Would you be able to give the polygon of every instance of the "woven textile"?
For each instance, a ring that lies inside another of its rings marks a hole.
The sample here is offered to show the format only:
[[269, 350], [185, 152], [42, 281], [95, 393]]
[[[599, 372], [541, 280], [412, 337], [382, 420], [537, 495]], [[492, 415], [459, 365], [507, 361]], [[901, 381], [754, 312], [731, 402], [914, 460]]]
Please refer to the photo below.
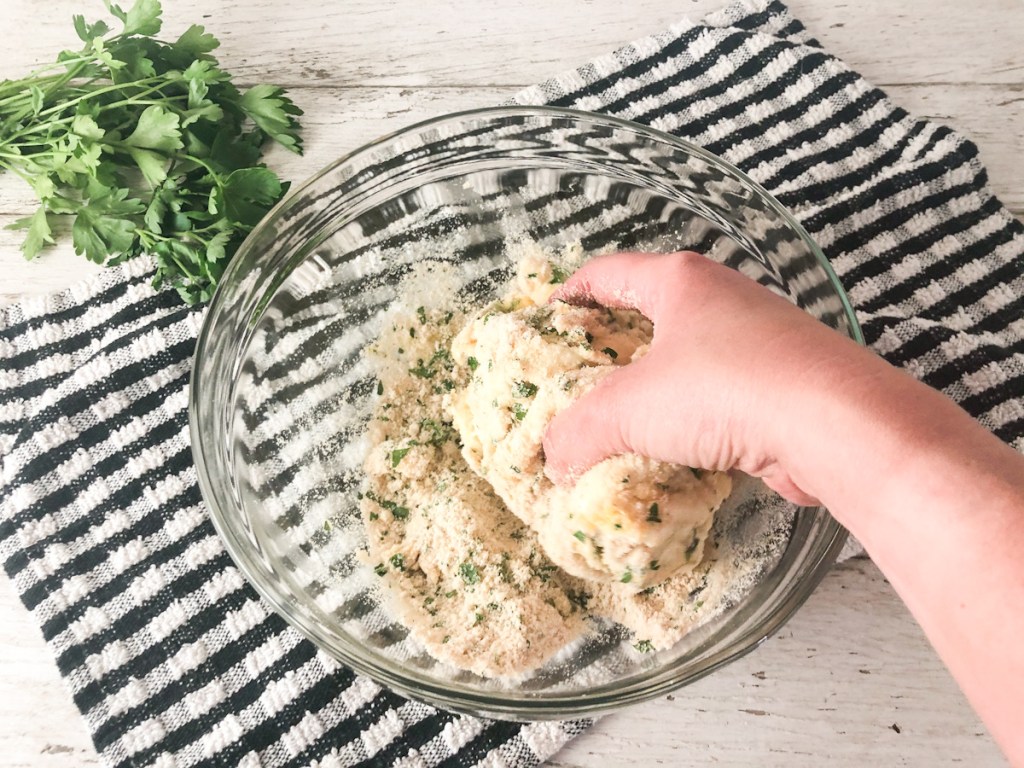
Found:
[[[0, 499], [0, 556], [22, 599], [38, 620], [106, 763], [112, 766], [239, 766], [460, 765], [529, 766], [544, 760], [588, 724], [580, 722], [529, 724], [489, 722], [412, 703], [337, 665], [266, 608], [234, 567], [213, 531], [197, 487], [186, 424], [187, 383], [201, 312], [181, 306], [175, 293], [150, 289], [151, 263], [137, 259], [67, 292], [0, 309]], [[685, 22], [517, 95], [518, 104], [553, 104], [615, 114], [688, 138], [738, 165], [788, 205], [830, 257], [855, 306], [869, 344], [891, 361], [950, 394], [1005, 441], [1024, 449], [1024, 229], [990, 193], [974, 146], [945, 127], [915, 119], [825, 51], [778, 2], [736, 4], [699, 23]]]

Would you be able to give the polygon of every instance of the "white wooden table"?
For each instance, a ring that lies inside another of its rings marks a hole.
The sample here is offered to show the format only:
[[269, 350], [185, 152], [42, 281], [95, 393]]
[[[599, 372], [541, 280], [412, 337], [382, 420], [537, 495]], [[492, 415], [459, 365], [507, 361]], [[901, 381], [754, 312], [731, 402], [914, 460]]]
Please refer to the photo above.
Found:
[[[737, 663], [672, 696], [608, 717], [565, 749], [551, 763], [562, 768], [617, 765], [1000, 766], [1004, 760], [889, 585], [869, 561], [856, 560], [834, 569], [814, 596], [780, 634]], [[270, 161], [284, 177], [299, 181], [336, 157], [387, 131], [446, 112], [498, 103], [519, 89], [678, 20], [718, 7], [724, 0], [490, 0], [473, 4], [416, 0], [287, 0], [165, 0], [165, 30], [176, 35], [192, 22], [203, 23], [222, 40], [221, 60], [242, 84], [268, 80], [287, 87], [305, 111], [306, 156], [298, 159], [276, 151]], [[968, 134], [979, 145], [996, 194], [1019, 216], [1024, 212], [1024, 4], [1019, 0], [860, 0], [791, 0], [790, 7], [820, 41], [915, 114], [937, 118]], [[100, 765], [91, 743], [36, 626], [4, 577], [0, 581], [0, 767], [71, 768]], [[77, 43], [70, 21], [73, 13], [101, 16], [102, 4], [67, 0], [3, 0], [0, 22], [8, 34], [0, 53], [0, 77], [15, 77]], [[61, 288], [96, 270], [63, 244], [31, 264], [20, 259], [17, 234], [0, 229], [0, 302]], [[0, 226], [31, 211], [31, 199], [15, 178], [0, 177]]]

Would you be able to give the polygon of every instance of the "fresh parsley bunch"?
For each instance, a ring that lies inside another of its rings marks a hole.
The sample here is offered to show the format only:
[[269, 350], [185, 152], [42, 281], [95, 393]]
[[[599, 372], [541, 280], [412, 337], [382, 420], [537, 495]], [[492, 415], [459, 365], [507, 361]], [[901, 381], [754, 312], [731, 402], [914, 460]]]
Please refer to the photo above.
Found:
[[155, 38], [162, 26], [159, 0], [137, 0], [127, 12], [105, 0], [107, 9], [124, 27], [116, 34], [102, 21], [88, 25], [82, 16], [74, 16], [74, 29], [85, 44], [80, 51], [62, 51], [56, 63], [15, 81], [0, 81], [0, 167], [22, 177], [33, 189], [41, 202], [34, 214], [9, 226], [27, 231], [22, 250], [30, 260], [53, 238], [53, 216], [73, 217], [71, 232], [75, 252], [97, 263], [117, 263], [144, 252], [152, 254], [157, 264], [156, 285], [171, 284], [188, 304], [208, 300], [227, 263], [243, 239], [288, 187], [259, 160], [267, 137], [300, 154], [297, 116], [302, 113], [277, 86], [258, 85], [241, 92], [211, 54], [220, 43], [201, 26], [193, 25], [172, 44]]

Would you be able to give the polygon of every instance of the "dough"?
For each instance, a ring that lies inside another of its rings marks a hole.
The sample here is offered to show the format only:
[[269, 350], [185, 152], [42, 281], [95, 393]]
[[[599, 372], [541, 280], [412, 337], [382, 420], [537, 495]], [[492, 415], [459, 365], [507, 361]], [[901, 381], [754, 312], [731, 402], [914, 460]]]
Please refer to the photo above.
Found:
[[550, 420], [609, 373], [645, 353], [653, 332], [651, 322], [635, 311], [578, 307], [559, 302], [544, 304], [552, 289], [551, 265], [525, 261], [512, 294], [476, 313], [456, 336], [451, 349], [455, 365], [465, 368], [464, 385], [447, 396], [446, 408], [461, 437], [463, 457], [472, 469], [490, 484], [509, 509], [535, 531], [547, 556], [568, 573], [596, 581], [619, 583], [624, 590], [639, 591], [699, 565], [714, 514], [732, 488], [728, 474], [669, 464], [634, 455], [612, 457], [591, 468], [572, 487], [554, 486], [543, 473], [542, 437]]

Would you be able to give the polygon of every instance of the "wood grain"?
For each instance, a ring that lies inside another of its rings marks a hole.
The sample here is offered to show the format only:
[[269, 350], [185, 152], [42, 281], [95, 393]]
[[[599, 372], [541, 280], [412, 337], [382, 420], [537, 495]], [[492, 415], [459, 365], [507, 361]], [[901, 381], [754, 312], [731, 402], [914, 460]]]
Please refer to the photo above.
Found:
[[75, 707], [34, 619], [21, 603], [8, 578], [0, 578], [0, 743], [0, 765], [4, 768], [88, 768], [101, 765], [83, 720]]
[[[783, 631], [750, 655], [668, 698], [609, 716], [559, 754], [552, 765], [570, 768], [637, 765], [938, 766], [998, 766], [1003, 760], [893, 591], [870, 562], [857, 561], [837, 568]], [[269, 160], [284, 176], [298, 182], [341, 155], [386, 132], [442, 113], [500, 103], [517, 90], [680, 20], [721, 6], [725, 0], [559, 0], [491, 0], [473, 5], [442, 0], [350, 0], [336, 4], [302, 0], [166, 0], [166, 34], [173, 37], [193, 21], [204, 23], [224, 42], [219, 55], [241, 84], [270, 80], [288, 86], [305, 111], [306, 157], [274, 152]], [[905, 0], [899, 4], [878, 0], [791, 0], [789, 6], [823, 44], [913, 113], [945, 122], [977, 142], [996, 194], [1019, 215], [1024, 212], [1024, 9], [1020, 0]], [[0, 768], [85, 768], [101, 764], [34, 622], [4, 579], [0, 581]], [[69, 0], [3, 0], [0, 17], [17, 42], [0, 49], [0, 77], [16, 77], [77, 43], [69, 21], [73, 13], [102, 16], [101, 4]], [[20, 259], [17, 234], [0, 229], [0, 301], [60, 289], [99, 269], [72, 254], [66, 241], [31, 264]], [[17, 180], [0, 175], [0, 226], [32, 210], [31, 198]]]
[[[443, 0], [435, 2], [349, 0], [341, 4], [303, 1], [249, 0], [243, 2], [175, 0], [166, 14], [165, 36], [173, 37], [194, 21], [205, 24], [223, 41], [222, 61], [245, 82], [262, 81], [268, 77], [287, 86], [315, 84], [373, 86], [527, 85], [679, 21], [722, 6], [722, 0], [634, 0], [628, 4], [613, 0], [494, 0], [474, 5]], [[1024, 8], [1018, 0], [915, 0], [900, 3], [793, 0], [787, 4], [820, 41], [879, 86], [896, 83], [1021, 83], [1024, 69], [1019, 53], [1024, 46]], [[50, 61], [58, 48], [78, 46], [69, 21], [74, 13], [101, 16], [77, 0], [48, 0], [44, 13], [30, 0], [7, 0], [4, 11], [9, 30], [31, 30], [0, 63], [0, 78], [18, 75], [26, 64]]]

